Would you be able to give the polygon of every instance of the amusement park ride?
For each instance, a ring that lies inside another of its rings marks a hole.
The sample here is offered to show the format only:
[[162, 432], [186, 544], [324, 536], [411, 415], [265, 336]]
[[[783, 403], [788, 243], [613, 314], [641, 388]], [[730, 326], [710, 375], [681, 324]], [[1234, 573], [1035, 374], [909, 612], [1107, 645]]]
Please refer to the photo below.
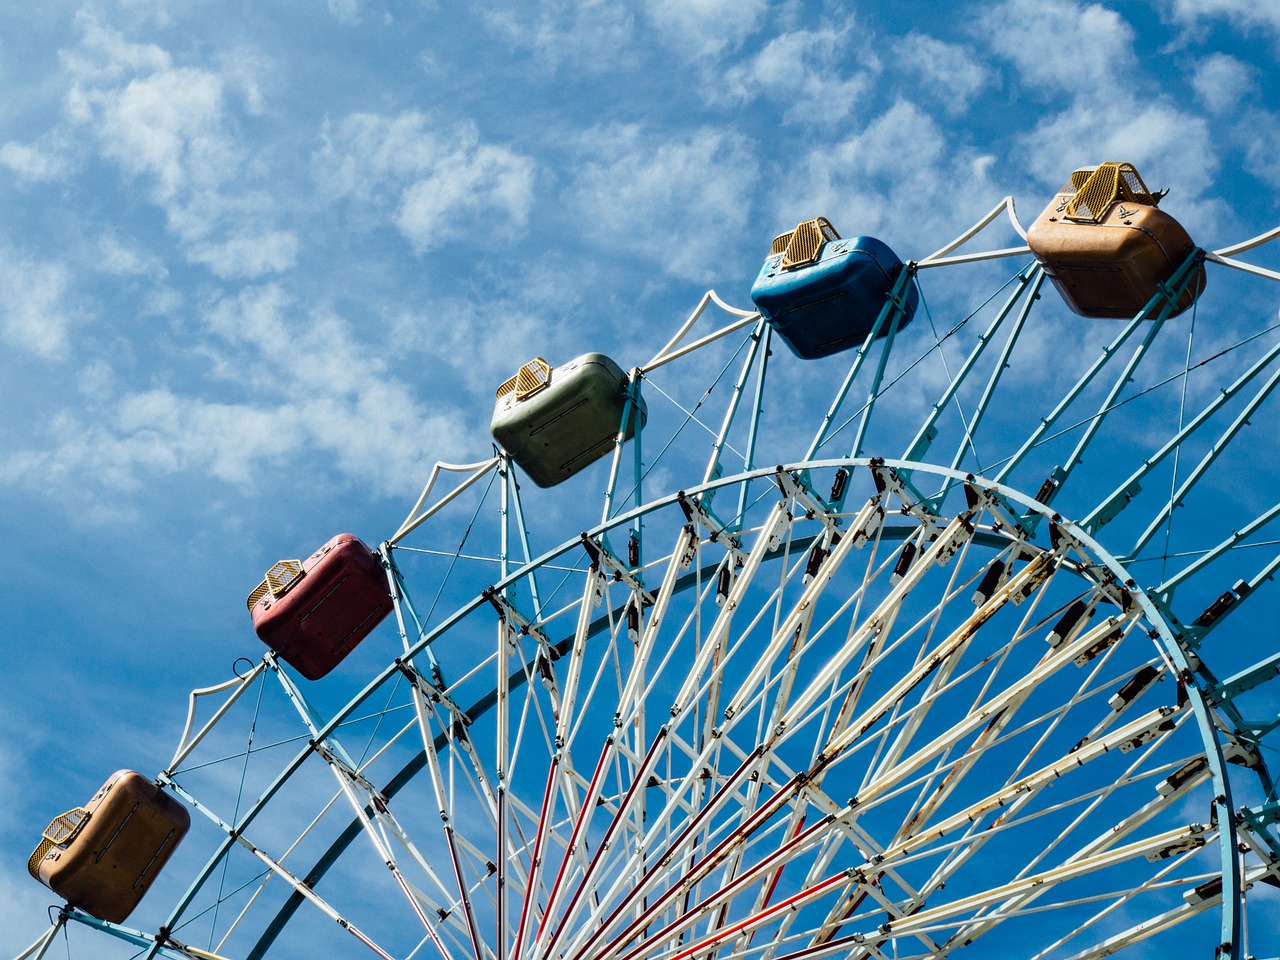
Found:
[[[1280, 469], [1263, 422], [1280, 375], [1280, 324], [1256, 288], [1280, 274], [1236, 258], [1280, 232], [1212, 252], [1197, 246], [1128, 163], [1079, 169], [1025, 232], [1009, 199], [937, 253], [907, 263], [874, 237], [843, 239], [823, 217], [776, 238], [752, 290], [756, 311], [731, 308], [711, 291], [651, 361], [628, 369], [595, 352], [559, 366], [535, 358], [497, 391], [491, 459], [437, 467], [403, 524], [376, 548], [339, 534], [305, 560], [280, 561], [247, 600], [255, 630], [271, 650], [228, 681], [195, 692], [175, 754], [155, 778], [121, 770], [85, 805], [54, 818], [30, 860], [30, 873], [64, 900], [51, 928], [18, 959], [45, 957], [63, 928], [92, 927], [148, 958], [437, 957], [447, 960], [663, 960], [964, 957], [1095, 958], [1111, 954], [1243, 957], [1280, 954], [1280, 797], [1268, 765], [1280, 711], [1275, 624]], [[593, 526], [534, 549], [523, 476], [541, 488], [579, 484], [577, 507], [604, 482]], [[812, 425], [796, 418], [784, 366], [840, 355], [824, 417]], [[358, 658], [342, 663], [383, 622], [373, 641], [398, 648], [358, 687], [328, 694]], [[929, 299], [945, 278], [985, 290], [961, 317], [934, 317]], [[1027, 245], [970, 251], [1004, 214]], [[1232, 299], [1231, 323], [1195, 325], [1218, 289]], [[145, 931], [127, 922], [153, 885], [146, 906], [161, 922]], [[774, 337], [800, 359], [770, 359]]]

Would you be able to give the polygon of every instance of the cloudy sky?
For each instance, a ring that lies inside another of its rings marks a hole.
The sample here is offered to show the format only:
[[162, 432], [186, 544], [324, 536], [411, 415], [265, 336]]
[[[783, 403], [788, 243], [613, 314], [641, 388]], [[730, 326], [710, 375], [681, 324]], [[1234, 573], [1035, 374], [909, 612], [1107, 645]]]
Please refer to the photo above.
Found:
[[436, 462], [487, 458], [493, 389], [535, 353], [558, 360], [599, 348], [631, 367], [652, 355], [709, 287], [742, 308], [771, 237], [820, 212], [846, 234], [876, 234], [910, 259], [931, 253], [1009, 194], [1027, 223], [1077, 165], [1131, 160], [1203, 247], [1218, 248], [1280, 224], [1280, 109], [1266, 92], [1280, 89], [1280, 5], [1252, 0], [917, 0], [631, 0], [474, 0], [335, 0], [273, 4], [216, 0], [47, 0], [0, 9], [0, 477], [3, 678], [0, 682], [0, 928], [9, 954], [43, 930], [49, 895], [25, 876], [26, 857], [50, 815], [82, 801], [117, 766], [158, 771], [178, 737], [187, 689], [225, 680], [236, 657], [260, 655], [241, 600], [277, 557], [304, 555], [340, 529], [376, 542], [392, 534]]

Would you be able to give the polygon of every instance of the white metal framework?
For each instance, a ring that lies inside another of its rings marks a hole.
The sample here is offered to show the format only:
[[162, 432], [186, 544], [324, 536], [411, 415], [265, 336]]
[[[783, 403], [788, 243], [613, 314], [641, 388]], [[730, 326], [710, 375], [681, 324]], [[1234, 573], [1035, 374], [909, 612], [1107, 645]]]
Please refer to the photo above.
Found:
[[[1003, 956], [1082, 959], [1193, 941], [1231, 958], [1274, 953], [1280, 859], [1275, 792], [1264, 758], [1279, 706], [1264, 682], [1280, 671], [1238, 609], [1275, 610], [1264, 587], [1280, 563], [1266, 532], [1280, 485], [1255, 464], [1248, 489], [1230, 483], [1249, 420], [1262, 414], [1280, 377], [1280, 343], [1264, 322], [1195, 338], [1195, 314], [1168, 316], [1202, 260], [1275, 280], [1280, 274], [1235, 259], [1280, 231], [1189, 261], [1133, 321], [1064, 324], [1033, 261], [993, 285], [990, 272], [1027, 248], [956, 253], [1005, 213], [1021, 234], [1010, 200], [953, 243], [904, 269], [866, 343], [820, 369], [839, 383], [817, 423], [784, 398], [815, 381], [777, 373], [768, 324], [708, 293], [676, 335], [630, 381], [649, 403], [650, 427], [615, 453], [594, 518], [574, 530], [582, 498], [547, 500], [562, 532], [538, 552], [515, 471], [506, 456], [434, 470], [421, 498], [381, 551], [394, 596], [398, 651], [358, 690], [302, 685], [270, 654], [237, 678], [193, 694], [187, 729], [160, 781], [204, 817], [203, 863], [157, 933], [102, 923], [71, 909], [23, 957], [42, 957], [67, 919], [104, 930], [150, 957], [374, 957], [509, 960]], [[934, 272], [997, 288], [938, 329], [929, 307]], [[908, 283], [921, 284], [924, 317], [902, 330], [901, 298]], [[731, 314], [726, 326], [694, 336], [710, 306]], [[601, 483], [604, 466], [569, 483]]]

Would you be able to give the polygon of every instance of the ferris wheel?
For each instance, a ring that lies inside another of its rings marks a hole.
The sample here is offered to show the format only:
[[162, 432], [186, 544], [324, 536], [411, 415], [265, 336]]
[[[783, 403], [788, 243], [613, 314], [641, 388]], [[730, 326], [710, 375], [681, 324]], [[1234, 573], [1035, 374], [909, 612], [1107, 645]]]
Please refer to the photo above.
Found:
[[[1256, 450], [1280, 372], [1272, 270], [1237, 259], [1280, 231], [1213, 252], [1190, 245], [1112, 318], [1088, 297], [1102, 267], [1058, 263], [1036, 246], [1047, 230], [1133, 218], [1159, 201], [1124, 164], [1079, 171], [1019, 244], [991, 249], [984, 237], [1023, 230], [1010, 198], [940, 251], [903, 263], [879, 240], [845, 240], [821, 217], [777, 238], [757, 284], [756, 310], [734, 308], [709, 291], [652, 359], [629, 368], [593, 353], [561, 366], [535, 359], [498, 391], [495, 455], [467, 465], [439, 465], [401, 526], [369, 555], [385, 609], [371, 607], [315, 660], [282, 642], [228, 681], [194, 692], [180, 744], [154, 783], [195, 822], [146, 907], [162, 920], [150, 931], [71, 905], [19, 959], [44, 957], [63, 928], [91, 927], [143, 957], [260, 958], [365, 956], [459, 960], [663, 960], [964, 957], [1097, 958], [1116, 952], [1243, 957], [1280, 952], [1280, 801], [1268, 766], [1269, 736], [1280, 720], [1272, 636], [1280, 475]], [[874, 279], [854, 308], [862, 324], [827, 331], [833, 293], [806, 314], [791, 309], [789, 287], [850, 256]], [[257, 615], [318, 576], [341, 536], [307, 560], [278, 563], [248, 602]], [[67, 848], [91, 810], [45, 835], [46, 850]], [[1204, 322], [1216, 289], [1236, 307], [1232, 322]], [[383, 615], [385, 624], [339, 666]]]

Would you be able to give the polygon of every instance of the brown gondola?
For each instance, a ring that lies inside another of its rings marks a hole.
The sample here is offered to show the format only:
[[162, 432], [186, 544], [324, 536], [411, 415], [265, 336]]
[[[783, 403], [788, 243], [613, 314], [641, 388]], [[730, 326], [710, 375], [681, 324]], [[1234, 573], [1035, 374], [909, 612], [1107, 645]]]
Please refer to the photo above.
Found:
[[[1027, 231], [1027, 243], [1070, 308], [1081, 316], [1096, 318], [1130, 318], [1142, 310], [1196, 248], [1183, 225], [1157, 206], [1162, 194], [1149, 191], [1132, 164], [1110, 162], [1077, 170]], [[1178, 295], [1171, 314], [1175, 316], [1191, 306], [1205, 287], [1205, 274], [1203, 264]]]

